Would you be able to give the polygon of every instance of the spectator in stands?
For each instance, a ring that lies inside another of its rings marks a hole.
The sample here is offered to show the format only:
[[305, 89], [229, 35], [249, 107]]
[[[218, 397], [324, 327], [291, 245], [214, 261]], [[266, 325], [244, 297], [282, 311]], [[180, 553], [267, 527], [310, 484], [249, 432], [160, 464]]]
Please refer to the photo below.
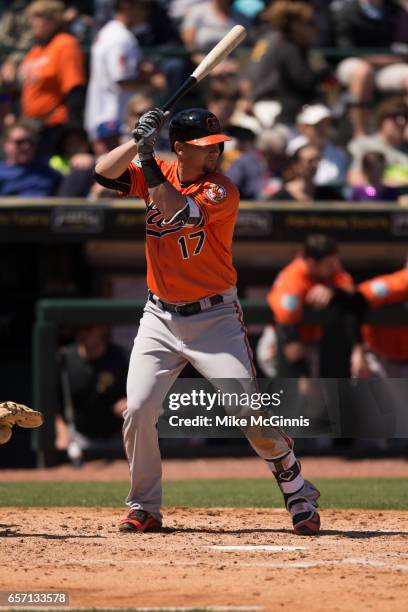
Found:
[[330, 185], [315, 185], [315, 178], [321, 159], [321, 154], [320, 149], [313, 145], [304, 137], [298, 137], [295, 142], [289, 143], [287, 150], [287, 154], [289, 158], [289, 166], [286, 173], [286, 181], [282, 187], [272, 198], [272, 200], [289, 200], [307, 204], [315, 201], [336, 200], [343, 199], [340, 190]]
[[184, 43], [188, 49], [208, 51], [227, 34], [234, 25], [241, 24], [246, 26], [250, 24], [243, 14], [235, 10], [231, 0], [206, 0], [208, 1], [191, 6], [187, 12], [181, 27], [181, 35]]
[[331, 120], [332, 114], [328, 107], [321, 104], [317, 104], [304, 107], [297, 117], [297, 127], [300, 134], [308, 139], [310, 143], [318, 148], [321, 153], [321, 159], [314, 179], [315, 185], [342, 185], [346, 183], [347, 172], [349, 164], [349, 157], [343, 150], [335, 146], [330, 140]]
[[138, 86], [145, 82], [145, 77], [140, 68], [142, 53], [138, 42], [132, 31], [136, 27], [145, 22], [148, 12], [148, 0], [115, 0], [115, 15], [98, 33], [91, 49], [91, 55], [90, 76], [87, 93], [85, 119], [85, 126], [92, 142], [96, 137], [97, 126], [110, 122], [122, 123], [124, 119], [128, 101], [137, 91]]
[[23, 60], [20, 71], [22, 79], [21, 106], [23, 116], [36, 121], [41, 128], [39, 147], [43, 153], [52, 153], [65, 125], [69, 122], [81, 123], [85, 90], [84, 59], [83, 54], [77, 41], [72, 35], [62, 31], [64, 4], [58, 0], [36, 0], [28, 6], [28, 14], [32, 33], [36, 43]]
[[148, 0], [149, 8], [146, 14], [146, 18], [144, 23], [137, 26], [133, 29], [134, 34], [136, 35], [140, 45], [152, 47], [160, 45], [180, 45], [181, 43], [179, 32], [169, 16], [164, 2], [157, 0]]
[[180, 28], [184, 18], [190, 9], [199, 4], [207, 4], [209, 0], [169, 0], [169, 13], [174, 22], [176, 27]]
[[386, 160], [386, 168], [384, 178], [387, 184], [398, 185], [408, 185], [408, 155], [407, 146], [404, 140], [404, 135], [408, 122], [408, 106], [403, 100], [391, 99], [383, 102], [379, 107], [377, 113], [377, 132], [372, 135], [352, 140], [348, 148], [352, 156], [352, 163], [348, 175], [348, 181], [353, 186], [361, 186], [364, 182], [364, 177], [362, 173], [362, 159], [365, 153], [375, 151], [383, 153]]
[[17, 81], [18, 69], [23, 59], [27, 49], [31, 47], [33, 43], [33, 37], [25, 10], [30, 0], [12, 0], [9, 4], [8, 8], [0, 18], [0, 38], [2, 45], [10, 50], [0, 67], [0, 80], [2, 92], [2, 97], [7, 99], [9, 103], [7, 111], [11, 114], [13, 111], [13, 106], [14, 96], [17, 90]]
[[313, 5], [315, 12], [318, 32], [316, 40], [316, 45], [320, 47], [330, 47], [334, 46], [334, 37], [332, 17], [330, 5], [331, 5], [331, 0], [308, 0]]
[[268, 169], [265, 159], [261, 153], [255, 146], [256, 140], [256, 136], [250, 129], [239, 127], [231, 127], [228, 132], [237, 142], [238, 157], [232, 163], [226, 173], [240, 191], [241, 199], [253, 200], [258, 198], [269, 176]]
[[271, 26], [272, 31], [257, 42], [252, 53], [246, 77], [241, 84], [243, 94], [249, 106], [254, 102], [253, 111], [263, 126], [269, 127], [277, 120], [292, 126], [303, 105], [313, 103], [320, 98], [320, 85], [325, 76], [329, 74], [327, 66], [323, 64], [316, 69], [310, 62], [309, 51], [316, 39], [317, 31], [316, 20], [313, 7], [305, 2], [291, 2], [287, 0], [277, 0], [267, 10], [265, 15]]
[[[129, 135], [143, 114], [155, 107], [155, 100], [147, 88], [146, 93], [139, 93], [132, 96], [128, 103], [124, 124], [122, 128], [121, 143], [127, 142], [129, 138]], [[169, 145], [168, 136], [164, 128], [156, 141], [156, 147], [158, 151], [166, 152], [169, 151]]]
[[362, 174], [365, 179], [364, 184], [352, 188], [349, 199], [356, 202], [387, 201], [397, 201], [399, 193], [396, 188], [384, 185], [383, 180], [386, 164], [385, 155], [378, 151], [370, 151], [365, 153], [362, 159]]
[[93, 0], [94, 7], [93, 12], [93, 16], [95, 24], [95, 33], [99, 31], [113, 16], [115, 11], [115, 4], [116, 0]]
[[58, 143], [54, 154], [49, 161], [50, 166], [65, 176], [69, 174], [71, 168], [85, 163], [90, 166], [93, 162], [93, 157], [91, 153], [90, 144], [88, 140], [86, 131], [81, 126], [71, 125], [67, 125], [64, 130]]
[[57, 417], [56, 426], [57, 435], [56, 444], [57, 448], [67, 450], [71, 459], [78, 461], [82, 458], [84, 451], [93, 451], [102, 454], [110, 450], [117, 451], [122, 448], [121, 437], [122, 415], [126, 407], [126, 374], [128, 363], [128, 357], [124, 350], [110, 341], [110, 331], [106, 326], [90, 325], [79, 330], [74, 344], [70, 345], [61, 351], [60, 368], [62, 407], [61, 414]]
[[[353, 279], [343, 268], [339, 257], [337, 244], [333, 238], [323, 235], [309, 235], [304, 243], [302, 253], [279, 273], [267, 297], [269, 305], [274, 315], [278, 345], [278, 352], [284, 360], [281, 364], [280, 375], [299, 377], [318, 377], [320, 373], [319, 356], [319, 345], [322, 335], [321, 326], [302, 325], [305, 306], [318, 310], [326, 309], [336, 298], [337, 293], [354, 293]], [[352, 338], [353, 349], [351, 357], [351, 372], [353, 376], [367, 376], [367, 368], [363, 348], [358, 338]]]
[[37, 134], [31, 125], [24, 121], [20, 121], [6, 129], [3, 147], [4, 155], [4, 160], [0, 161], [0, 196], [43, 197], [55, 195], [61, 180], [60, 173], [49, 167], [48, 163], [36, 155]]
[[[369, 107], [372, 103], [375, 87], [384, 92], [403, 92], [408, 93], [408, 65], [403, 57], [377, 54], [360, 57], [348, 57], [338, 64], [337, 74], [339, 81], [348, 88], [350, 99], [350, 116], [355, 138], [364, 136], [367, 132], [366, 120]], [[350, 0], [346, 2], [333, 2], [333, 16], [336, 34], [337, 46], [345, 50], [360, 48], [374, 48], [389, 49], [395, 35], [394, 19], [397, 9], [395, 4], [381, 0]]]
[[[122, 135], [124, 128], [118, 121], [111, 121], [100, 124], [96, 129], [94, 139], [91, 146], [95, 156], [95, 164], [99, 158], [120, 145]], [[95, 200], [112, 197], [112, 191], [106, 188], [93, 180], [93, 183], [88, 195], [90, 199]]]
[[283, 182], [283, 178], [288, 166], [288, 158], [286, 152], [290, 134], [290, 130], [281, 123], [270, 128], [262, 130], [257, 139], [257, 149], [261, 152], [265, 159], [268, 170], [268, 180], [263, 186], [260, 198], [264, 200], [269, 200], [281, 189]]
[[61, 197], [87, 197], [93, 184], [93, 170], [95, 162], [95, 158], [91, 151], [89, 140], [85, 129], [77, 126], [67, 126], [58, 144], [56, 154], [50, 158], [50, 166], [59, 171], [63, 174], [63, 179], [59, 188], [57, 195]]
[[94, 152], [96, 159], [107, 153], [118, 146], [119, 146], [123, 127], [120, 122], [113, 120], [104, 122], [98, 125], [94, 133], [94, 138], [92, 144], [92, 148]]
[[94, 28], [93, 11], [93, 0], [65, 0], [66, 7], [64, 13], [64, 22], [66, 30], [75, 36], [80, 42], [82, 46], [88, 46], [92, 39], [92, 33]]
[[230, 78], [224, 77], [222, 78], [212, 77], [208, 87], [206, 99], [206, 106], [210, 112], [214, 113], [218, 118], [223, 129], [227, 130], [231, 124], [231, 119], [236, 109], [236, 106], [239, 99], [239, 91], [237, 83], [234, 77]]
[[127, 139], [129, 133], [134, 129], [136, 124], [139, 120], [142, 115], [150, 110], [154, 108], [155, 103], [153, 97], [147, 93], [139, 93], [132, 96], [129, 101], [127, 107], [125, 118], [125, 127], [127, 132], [126, 137]]
[[[193, 61], [198, 64], [203, 57], [203, 53], [211, 49], [235, 25], [240, 24], [246, 27], [250, 27], [250, 21], [241, 13], [233, 8], [232, 0], [207, 0], [207, 1], [193, 6], [188, 10], [181, 26], [181, 37], [184, 44], [188, 50], [197, 51], [192, 57]], [[236, 60], [230, 56], [213, 71], [213, 74], [237, 74], [239, 66]]]

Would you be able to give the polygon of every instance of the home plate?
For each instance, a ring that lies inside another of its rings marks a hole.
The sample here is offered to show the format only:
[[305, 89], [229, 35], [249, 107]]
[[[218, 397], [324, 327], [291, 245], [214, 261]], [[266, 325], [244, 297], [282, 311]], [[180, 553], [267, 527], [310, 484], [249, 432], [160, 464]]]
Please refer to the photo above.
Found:
[[276, 552], [291, 551], [306, 550], [306, 547], [294, 546], [287, 546], [265, 545], [215, 545], [207, 547], [210, 549], [226, 551], [240, 551], [244, 552], [257, 551], [263, 551]]

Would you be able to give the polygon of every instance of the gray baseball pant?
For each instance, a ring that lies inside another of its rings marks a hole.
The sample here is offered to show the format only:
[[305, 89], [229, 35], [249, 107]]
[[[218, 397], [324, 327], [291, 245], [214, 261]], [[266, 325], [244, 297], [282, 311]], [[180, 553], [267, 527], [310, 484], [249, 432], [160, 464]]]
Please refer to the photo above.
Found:
[[[190, 362], [201, 375], [208, 379], [254, 379], [255, 373], [242, 316], [242, 311], [234, 288], [223, 293], [224, 302], [192, 316], [182, 316], [165, 311], [159, 305], [147, 301], [131, 355], [127, 383], [127, 409], [124, 415], [123, 437], [130, 469], [131, 487], [126, 502], [133, 509], [142, 509], [152, 514], [156, 519], [161, 520], [162, 487], [161, 483], [162, 471], [157, 429], [156, 425], [162, 410], [162, 404], [166, 395], [186, 364]], [[263, 459], [270, 460], [284, 456], [293, 446], [292, 440], [277, 429], [273, 437], [248, 439], [254, 449]]]

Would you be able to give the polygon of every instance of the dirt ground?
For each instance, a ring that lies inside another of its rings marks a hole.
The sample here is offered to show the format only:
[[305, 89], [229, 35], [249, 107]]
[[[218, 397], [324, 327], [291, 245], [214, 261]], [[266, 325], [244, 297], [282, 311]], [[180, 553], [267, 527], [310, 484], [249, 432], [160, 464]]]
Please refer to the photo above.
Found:
[[[265, 462], [256, 457], [249, 458], [168, 460], [163, 461], [163, 476], [165, 480], [205, 478], [256, 478], [271, 477], [270, 472]], [[342, 477], [365, 478], [369, 477], [408, 478], [408, 461], [401, 459], [379, 459], [349, 460], [333, 457], [306, 457], [301, 460], [303, 473], [307, 478], [324, 477]], [[49, 480], [98, 481], [127, 480], [129, 476], [127, 461], [94, 461], [86, 463], [79, 469], [66, 465], [40, 470], [0, 470], [0, 482], [23, 481], [30, 481], [34, 480], [45, 481]]]
[[[300, 612], [357, 611], [406, 612], [408, 597], [408, 513], [389, 511], [324, 511], [324, 529], [318, 538], [299, 537], [291, 533], [288, 514], [281, 510], [249, 509], [196, 509], [170, 508], [166, 509], [166, 532], [154, 534], [119, 534], [116, 526], [123, 513], [119, 509], [65, 508], [37, 508], [33, 509], [3, 508], [0, 529], [0, 590], [69, 591], [71, 607], [115, 607], [198, 607], [221, 606], [223, 610], [285, 610]], [[239, 550], [221, 550], [220, 546], [240, 546]]]

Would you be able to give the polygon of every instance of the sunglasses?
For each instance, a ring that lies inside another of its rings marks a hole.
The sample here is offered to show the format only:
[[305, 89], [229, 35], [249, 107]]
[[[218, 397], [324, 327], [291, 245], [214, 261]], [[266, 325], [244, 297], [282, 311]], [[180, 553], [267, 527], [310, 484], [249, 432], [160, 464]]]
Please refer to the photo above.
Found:
[[406, 123], [408, 120], [408, 115], [406, 115], [402, 113], [394, 113], [396, 114], [392, 114], [388, 115], [388, 118], [394, 119], [394, 120], [399, 122], [397, 123]]
[[34, 141], [32, 139], [28, 138], [22, 138], [20, 139], [11, 139], [10, 142], [17, 145], [18, 146], [29, 145], [33, 145], [34, 143]]

